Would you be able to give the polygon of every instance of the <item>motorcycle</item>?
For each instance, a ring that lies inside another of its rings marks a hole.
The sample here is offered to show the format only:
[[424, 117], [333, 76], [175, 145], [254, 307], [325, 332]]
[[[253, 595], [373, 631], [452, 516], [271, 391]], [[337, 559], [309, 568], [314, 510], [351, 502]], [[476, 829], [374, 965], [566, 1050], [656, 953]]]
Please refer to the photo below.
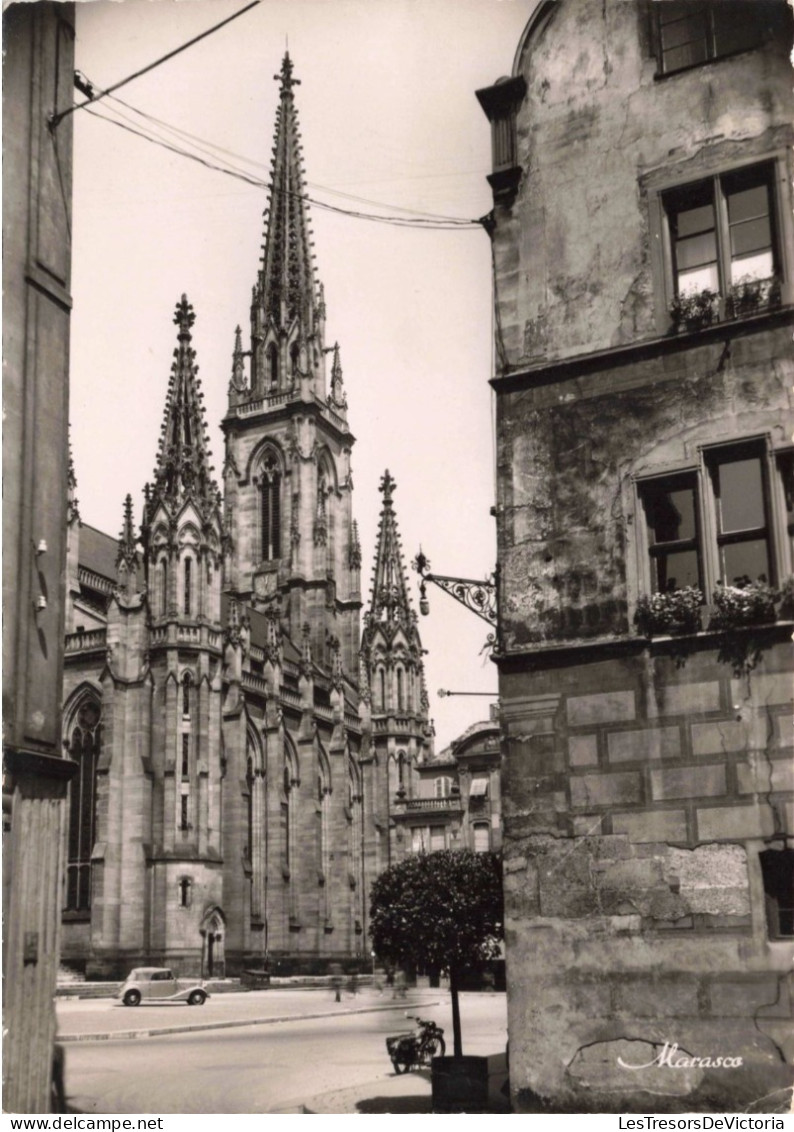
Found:
[[444, 1056], [446, 1047], [443, 1036], [443, 1030], [432, 1021], [426, 1021], [406, 1013], [406, 1017], [416, 1022], [417, 1026], [416, 1031], [386, 1037], [386, 1047], [396, 1073], [401, 1074], [421, 1065], [430, 1065], [433, 1057]]

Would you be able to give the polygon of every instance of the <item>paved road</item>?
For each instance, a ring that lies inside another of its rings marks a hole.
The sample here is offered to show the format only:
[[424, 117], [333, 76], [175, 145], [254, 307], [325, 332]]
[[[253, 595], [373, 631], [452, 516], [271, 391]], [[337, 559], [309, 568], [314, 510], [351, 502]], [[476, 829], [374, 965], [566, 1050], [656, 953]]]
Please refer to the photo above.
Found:
[[[75, 1036], [100, 1033], [114, 1034], [152, 1029], [183, 1028], [201, 1025], [256, 1021], [264, 1019], [305, 1017], [309, 1015], [346, 1013], [352, 1009], [392, 1009], [395, 1004], [388, 994], [379, 995], [367, 987], [354, 997], [343, 991], [341, 1003], [336, 1003], [333, 989], [299, 990], [285, 988], [244, 993], [213, 994], [201, 1007], [188, 1007], [185, 1003], [153, 1004], [142, 1003], [139, 1007], [125, 1007], [114, 999], [84, 1000], [59, 999], [56, 1003], [59, 1035]], [[437, 1002], [448, 997], [447, 991], [425, 991], [410, 993], [409, 1003]]]
[[[383, 1037], [408, 1027], [401, 1003], [397, 1009], [207, 1031], [134, 1040], [69, 1043], [66, 1047], [66, 1086], [70, 1105], [81, 1111], [114, 1114], [205, 1113], [259, 1113], [296, 1105], [325, 1092], [372, 1082], [375, 1096], [378, 1082], [393, 1077]], [[506, 1004], [504, 995], [462, 995], [464, 1052], [486, 1054], [505, 1049]], [[442, 1006], [424, 1007], [423, 1014], [439, 1022], [451, 1037], [451, 1018], [447, 1001]], [[348, 1001], [353, 1009], [367, 1005], [363, 997]], [[92, 1002], [95, 1015], [107, 1014], [114, 1009], [107, 1003], [103, 1012]], [[74, 1005], [70, 1016], [91, 1013]], [[170, 1014], [175, 1008], [148, 1008]], [[316, 997], [304, 994], [300, 1001]]]

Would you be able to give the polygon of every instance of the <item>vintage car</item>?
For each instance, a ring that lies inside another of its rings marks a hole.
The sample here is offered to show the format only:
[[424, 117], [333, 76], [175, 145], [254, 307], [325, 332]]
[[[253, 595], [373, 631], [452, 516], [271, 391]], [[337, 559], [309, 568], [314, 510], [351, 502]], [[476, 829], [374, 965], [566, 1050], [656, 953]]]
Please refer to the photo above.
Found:
[[126, 1006], [138, 1006], [142, 1001], [153, 1002], [184, 1002], [191, 1006], [202, 1005], [209, 996], [201, 981], [195, 979], [177, 980], [170, 968], [141, 967], [132, 970], [115, 996]]

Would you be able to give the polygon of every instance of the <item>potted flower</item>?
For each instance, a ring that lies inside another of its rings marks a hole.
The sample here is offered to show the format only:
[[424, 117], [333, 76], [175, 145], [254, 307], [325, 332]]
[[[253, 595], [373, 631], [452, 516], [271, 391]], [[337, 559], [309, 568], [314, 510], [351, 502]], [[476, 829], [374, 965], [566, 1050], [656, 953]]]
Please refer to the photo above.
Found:
[[718, 584], [712, 598], [715, 609], [708, 628], [719, 631], [729, 631], [737, 628], [771, 623], [776, 620], [776, 602], [779, 596], [762, 575], [755, 583], [747, 576], [736, 578], [733, 585]]
[[690, 586], [639, 597], [634, 618], [634, 622], [640, 635], [648, 637], [663, 635], [683, 635], [696, 633], [700, 627], [700, 615], [704, 597], [699, 587]]
[[696, 331], [709, 326], [719, 320], [719, 293], [707, 288], [701, 291], [677, 296], [669, 308], [674, 330], [677, 334], [683, 329], [689, 331]]
[[747, 276], [732, 284], [726, 302], [726, 316], [730, 318], [740, 318], [752, 315], [759, 311], [771, 309], [780, 305], [781, 297], [780, 279], [774, 275], [763, 279], [753, 279]]

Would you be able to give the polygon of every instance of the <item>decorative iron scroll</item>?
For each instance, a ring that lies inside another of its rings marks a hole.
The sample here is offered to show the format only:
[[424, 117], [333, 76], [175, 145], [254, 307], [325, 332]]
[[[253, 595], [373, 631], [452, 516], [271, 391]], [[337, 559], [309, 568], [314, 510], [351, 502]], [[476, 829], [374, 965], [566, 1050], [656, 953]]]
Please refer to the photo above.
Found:
[[492, 626], [497, 624], [497, 591], [495, 578], [482, 581], [450, 576], [434, 574], [430, 572], [430, 563], [421, 549], [413, 561], [413, 568], [421, 575], [420, 592], [420, 611], [425, 615], [429, 610], [426, 592], [426, 582], [432, 582]]

